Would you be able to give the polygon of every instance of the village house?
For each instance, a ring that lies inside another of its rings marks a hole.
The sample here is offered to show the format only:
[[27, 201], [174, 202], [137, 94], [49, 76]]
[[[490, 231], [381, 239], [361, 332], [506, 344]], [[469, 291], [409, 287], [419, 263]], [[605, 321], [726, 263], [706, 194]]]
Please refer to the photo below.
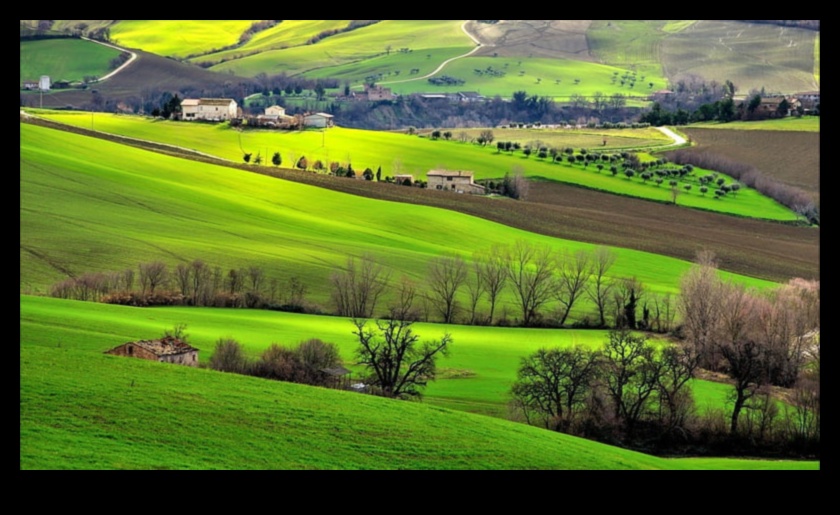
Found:
[[256, 118], [256, 125], [264, 126], [263, 125], [278, 127], [279, 126], [286, 126], [293, 125], [295, 121], [295, 117], [285, 113], [285, 108], [275, 105], [265, 108], [264, 114], [258, 115]]
[[459, 193], [484, 194], [486, 191], [484, 186], [473, 183], [474, 172], [468, 171], [430, 170], [427, 174], [428, 188], [431, 189], [451, 191]]
[[172, 336], [167, 336], [156, 340], [143, 340], [125, 343], [107, 351], [106, 354], [133, 357], [143, 359], [198, 367], [198, 349], [193, 347], [181, 340]]
[[23, 85], [23, 89], [30, 90], [34, 90], [39, 88], [39, 82], [34, 80], [24, 80]]
[[365, 83], [363, 92], [351, 92], [351, 97], [355, 100], [362, 101], [366, 100], [369, 101], [394, 100], [396, 97], [390, 88], [386, 88], [379, 85]]
[[227, 98], [201, 98], [197, 99], [184, 99], [181, 103], [181, 119], [186, 120], [225, 121], [240, 117], [240, 110], [235, 100]]
[[[798, 103], [795, 99], [787, 99], [784, 97], [781, 96], [777, 97], [763, 97], [756, 111], [755, 116], [763, 118], [768, 118], [785, 117], [790, 114], [790, 110], [795, 108]], [[783, 102], [787, 102], [787, 109], [780, 113], [780, 106]]]
[[324, 128], [333, 126], [333, 115], [325, 113], [315, 113], [304, 116], [304, 126], [309, 127]]
[[807, 92], [803, 92], [793, 95], [796, 99], [800, 101], [802, 108], [808, 111], [813, 110], [820, 101], [820, 91], [809, 91]]

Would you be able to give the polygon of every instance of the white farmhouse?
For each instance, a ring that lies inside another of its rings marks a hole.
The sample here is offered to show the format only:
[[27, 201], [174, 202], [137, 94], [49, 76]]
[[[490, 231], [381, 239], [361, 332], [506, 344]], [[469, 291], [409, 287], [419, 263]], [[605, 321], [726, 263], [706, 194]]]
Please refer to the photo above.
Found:
[[219, 121], [228, 120], [239, 117], [239, 109], [235, 100], [227, 98], [200, 98], [198, 99], [184, 99], [181, 103], [182, 112], [181, 115], [183, 120], [196, 120]]

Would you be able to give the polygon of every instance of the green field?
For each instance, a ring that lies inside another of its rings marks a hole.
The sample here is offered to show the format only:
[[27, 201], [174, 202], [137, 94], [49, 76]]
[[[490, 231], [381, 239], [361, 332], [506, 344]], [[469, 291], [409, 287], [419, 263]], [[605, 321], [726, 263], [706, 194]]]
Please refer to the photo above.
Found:
[[78, 39], [46, 39], [37, 40], [20, 41], [20, 84], [25, 80], [38, 80], [41, 75], [49, 75], [52, 81], [64, 80], [72, 82], [81, 80], [87, 76], [101, 77], [110, 71], [109, 62], [121, 53], [117, 50], [89, 41]]
[[[73, 134], [21, 124], [21, 154], [20, 277], [22, 290], [42, 291], [56, 280], [90, 271], [105, 271], [136, 267], [139, 262], [161, 259], [171, 264], [199, 259], [224, 268], [258, 265], [264, 267], [267, 275], [285, 280], [296, 274], [308, 285], [312, 301], [327, 303], [329, 274], [349, 256], [376, 255], [397, 277], [402, 273], [422, 284], [430, 258], [453, 253], [469, 258], [473, 251], [486, 249], [496, 242], [523, 239], [566, 251], [592, 249], [593, 245], [540, 236], [447, 210], [368, 199], [218, 166], [178, 159]], [[611, 272], [615, 277], [636, 277], [652, 291], [676, 292], [679, 278], [690, 266], [685, 261], [624, 249], [615, 249], [619, 259]], [[759, 288], [773, 283], [728, 274]]]
[[196, 63], [217, 63], [223, 60], [226, 61], [271, 50], [278, 50], [303, 45], [312, 37], [324, 31], [345, 28], [351, 20], [283, 20], [278, 24], [263, 31], [258, 32], [246, 43], [233, 49], [217, 52], [213, 52], [192, 58], [190, 61]]
[[[562, 149], [568, 147], [578, 150], [582, 148], [597, 150], [603, 146], [603, 140], [607, 139], [607, 146], [602, 147], [610, 151], [616, 151], [623, 149], [654, 148], [671, 144], [672, 140], [654, 127], [647, 128], [615, 130], [607, 129], [591, 129], [559, 130], [547, 128], [496, 128], [492, 130], [496, 141], [506, 141], [517, 142], [523, 145], [529, 145], [533, 148], [540, 146], [556, 147]], [[478, 138], [485, 129], [475, 128], [444, 128], [438, 129], [442, 132], [448, 131], [452, 133], [452, 139], [460, 141], [462, 134], [466, 134], [468, 141]], [[434, 129], [418, 129], [418, 135], [429, 136]]]
[[[383, 168], [383, 176], [396, 174], [395, 168], [422, 178], [430, 170], [440, 168], [475, 171], [475, 179], [499, 178], [519, 167], [528, 176], [573, 184], [617, 194], [671, 203], [669, 187], [643, 183], [638, 177], [631, 180], [621, 175], [613, 177], [606, 170], [598, 174], [597, 168], [548, 162], [535, 157], [525, 158], [522, 153], [499, 154], [493, 146], [484, 147], [452, 141], [436, 141], [402, 134], [339, 128], [320, 131], [313, 130], [294, 132], [253, 130], [247, 131], [232, 130], [226, 125], [193, 124], [182, 122], [162, 122], [142, 117], [118, 115], [71, 112], [37, 112], [46, 118], [79, 127], [90, 128], [92, 123], [100, 131], [185, 147], [240, 163], [242, 150], [269, 157], [275, 152], [281, 152], [284, 166], [294, 162], [303, 154], [310, 161], [351, 163], [356, 170]], [[718, 200], [712, 195], [703, 195], [694, 187], [688, 194], [681, 189], [678, 205], [741, 216], [784, 221], [797, 221], [795, 213], [769, 198], [745, 187], [736, 196]], [[614, 133], [621, 137], [623, 129]], [[705, 173], [698, 168], [697, 175]]]
[[790, 131], [813, 132], [820, 132], [820, 117], [812, 116], [806, 116], [804, 117], [788, 117], [784, 118], [758, 121], [735, 121], [726, 123], [708, 122], [693, 123], [688, 127], [719, 129], [744, 130], [751, 131]]
[[[291, 47], [283, 50], [271, 50], [255, 55], [232, 60], [210, 67], [212, 71], [231, 72], [243, 76], [254, 76], [260, 73], [271, 75], [283, 72], [289, 75], [306, 74], [311, 71], [313, 76], [344, 76], [341, 67], [352, 63], [363, 62], [366, 70], [370, 67], [385, 69], [391, 68], [404, 69], [408, 73], [410, 68], [420, 68], [420, 75], [430, 72], [444, 60], [467, 52], [475, 46], [467, 35], [459, 29], [463, 21], [427, 21], [380, 21], [375, 24], [325, 38], [315, 44]], [[381, 68], [378, 63], [384, 57], [387, 65]], [[358, 80], [364, 79], [366, 72], [360, 70]], [[410, 48], [411, 52], [404, 53], [397, 51], [401, 48]], [[392, 50], [390, 56], [386, 56], [388, 44]], [[376, 60], [375, 64], [368, 64], [368, 60]]]
[[[465, 84], [449, 86], [439, 86], [429, 83], [426, 79], [405, 81], [411, 66], [399, 69], [401, 73], [397, 76], [392, 73], [382, 79], [381, 83], [402, 94], [423, 92], [428, 93], [468, 91], [476, 91], [487, 97], [500, 96], [504, 98], [510, 98], [514, 91], [523, 90], [532, 95], [544, 96], [565, 102], [574, 94], [590, 97], [597, 92], [609, 95], [617, 94], [646, 97], [650, 92], [666, 87], [666, 81], [661, 78], [639, 76], [635, 87], [630, 87], [629, 82], [622, 86], [620, 78], [613, 82], [612, 77], [620, 77], [626, 70], [618, 67], [566, 59], [487, 57], [469, 57], [448, 63], [436, 76], [445, 75], [464, 80]], [[493, 75], [503, 72], [503, 76]]]
[[165, 56], [180, 57], [207, 53], [237, 43], [241, 34], [256, 20], [122, 20], [111, 27], [111, 37], [114, 42], [125, 47], [135, 48]]
[[[176, 321], [188, 321], [191, 341], [203, 350], [200, 360], [207, 360], [209, 344], [221, 334], [258, 342], [298, 340], [298, 333], [311, 334], [312, 317], [292, 314], [187, 308], [140, 309], [21, 296], [20, 359], [20, 465], [22, 469], [286, 469], [427, 468], [510, 469], [553, 468], [560, 469], [643, 468], [648, 469], [819, 468], [819, 462], [727, 460], [665, 460], [499, 419], [444, 409], [435, 405], [431, 387], [426, 403], [418, 404], [197, 369], [104, 355], [102, 351], [129, 340], [156, 334]], [[475, 335], [456, 337], [455, 350], [442, 366], [464, 362], [484, 344], [477, 340], [501, 329], [462, 328]], [[341, 318], [324, 326], [319, 318], [317, 324], [328, 340], [332, 327], [350, 323]], [[470, 378], [438, 381], [456, 383], [459, 390], [482, 374]], [[441, 326], [421, 324], [421, 331], [436, 333]], [[484, 363], [504, 357], [491, 350]], [[504, 354], [513, 354], [508, 344]], [[498, 334], [498, 342], [509, 336]]]

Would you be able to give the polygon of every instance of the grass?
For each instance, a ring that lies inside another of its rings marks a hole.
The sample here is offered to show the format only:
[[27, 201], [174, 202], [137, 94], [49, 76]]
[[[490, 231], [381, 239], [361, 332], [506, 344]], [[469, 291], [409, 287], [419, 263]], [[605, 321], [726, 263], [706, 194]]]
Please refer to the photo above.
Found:
[[101, 77], [109, 72], [109, 62], [119, 55], [120, 51], [92, 42], [79, 39], [45, 39], [20, 41], [20, 79], [21, 83], [25, 80], [37, 80], [42, 75], [49, 75], [52, 81], [65, 80], [72, 82], [81, 80], [87, 76]]
[[[182, 122], [159, 122], [143, 117], [104, 114], [96, 114], [94, 123], [97, 130], [105, 132], [176, 145], [196, 150], [241, 163], [243, 149], [247, 152], [262, 152], [266, 158], [278, 150], [286, 164], [294, 162], [303, 154], [311, 161], [351, 163], [356, 170], [383, 167], [383, 174], [412, 173], [417, 177], [424, 177], [427, 171], [438, 168], [473, 170], [476, 179], [501, 177], [519, 167], [527, 176], [577, 185], [618, 194], [671, 203], [670, 188], [643, 183], [639, 178], [612, 177], [606, 170], [600, 173], [593, 167], [553, 163], [535, 157], [526, 158], [521, 154], [498, 154], [492, 146], [484, 147], [452, 141], [437, 141], [400, 134], [335, 127], [324, 132], [316, 131], [289, 132], [254, 130], [241, 132], [222, 125], [193, 124]], [[793, 222], [797, 217], [792, 211], [753, 190], [742, 189], [736, 197], [722, 199], [702, 195], [694, 187], [692, 192], [681, 194], [677, 202], [683, 206], [748, 217]], [[91, 118], [86, 114], [75, 112], [42, 112], [45, 118], [80, 127], [90, 128]], [[616, 130], [619, 137], [627, 130]]]
[[[431, 20], [427, 21], [399, 20], [388, 20], [323, 39], [316, 44], [292, 47], [281, 50], [270, 50], [254, 55], [232, 60], [213, 66], [211, 70], [225, 72], [232, 71], [239, 76], [254, 76], [260, 73], [275, 74], [283, 72], [292, 75], [312, 73], [312, 76], [334, 76], [345, 77], [341, 67], [353, 63], [388, 57], [389, 66], [421, 67], [421, 75], [430, 72], [444, 60], [468, 52], [473, 46], [473, 42], [460, 30], [461, 20]], [[391, 56], [386, 56], [386, 48], [389, 44], [392, 48]], [[401, 48], [410, 48], [412, 52], [406, 53], [397, 52]], [[368, 71], [363, 71], [356, 79], [361, 80]]]
[[[103, 355], [102, 351], [131, 339], [156, 335], [175, 321], [188, 321], [191, 341], [202, 350], [200, 360], [208, 359], [207, 349], [220, 331], [246, 341], [298, 340], [297, 330], [311, 335], [312, 316], [279, 313], [183, 308], [142, 309], [21, 296], [20, 371], [20, 465], [22, 469], [443, 469], [571, 469], [818, 468], [819, 462], [779, 462], [740, 460], [666, 460], [498, 419], [445, 409], [434, 403], [431, 388], [426, 402], [418, 404], [164, 364]], [[471, 351], [478, 356], [480, 339], [497, 332], [473, 377], [438, 381], [464, 385], [485, 374], [485, 361], [511, 366], [493, 348], [510, 354], [521, 350], [500, 345], [510, 329], [459, 328], [478, 334], [457, 337], [453, 354], [446, 360], [447, 366], [464, 366]], [[318, 319], [319, 330], [327, 335], [350, 322], [343, 319]], [[422, 334], [436, 333], [440, 325], [421, 324]], [[345, 337], [337, 337], [345, 354]]]
[[[583, 148], [595, 150], [602, 146], [605, 138], [609, 144], [603, 148], [613, 151], [623, 149], [634, 149], [667, 145], [671, 144], [672, 140], [655, 128], [630, 129], [618, 130], [579, 129], [573, 131], [542, 128], [523, 128], [519, 129], [501, 128], [492, 129], [495, 139], [493, 145], [498, 141], [509, 141], [536, 147], [538, 142], [542, 145], [561, 149], [570, 147], [577, 151]], [[452, 139], [458, 141], [462, 133], [467, 135], [468, 140], [478, 138], [485, 129], [477, 128], [442, 128], [437, 130], [444, 132], [448, 131], [452, 133]], [[431, 135], [432, 129], [420, 129], [417, 133], [426, 136]]]
[[691, 75], [717, 79], [718, 83], [730, 79], [742, 93], [765, 88], [768, 93], [780, 92], [791, 93], [818, 89], [819, 85], [815, 78], [815, 39], [817, 32], [811, 30], [729, 21], [704, 20], [698, 21], [689, 28], [666, 38], [662, 43], [660, 49], [661, 62], [673, 80]]
[[185, 57], [195, 54], [204, 54], [238, 42], [240, 36], [255, 20], [122, 20], [111, 27], [111, 37], [114, 42], [125, 47], [141, 49], [145, 51], [165, 56], [178, 57]]
[[664, 75], [660, 58], [660, 50], [663, 40], [670, 35], [686, 28], [682, 23], [666, 20], [597, 20], [592, 22], [587, 32], [587, 40], [590, 45], [590, 49], [604, 64], [635, 70], [639, 76], [661, 77]]
[[[312, 301], [327, 303], [329, 275], [349, 257], [372, 253], [397, 275], [404, 274], [422, 284], [429, 259], [446, 254], [459, 254], [469, 258], [473, 251], [488, 249], [494, 242], [524, 240], [566, 251], [592, 249], [594, 245], [538, 235], [442, 209], [374, 200], [222, 167], [174, 158], [73, 134], [21, 124], [20, 284], [37, 292], [67, 276], [91, 271], [135, 268], [138, 262], [160, 259], [173, 264], [199, 258], [224, 269], [256, 265], [264, 267], [268, 276], [284, 280], [295, 274], [308, 286]], [[686, 261], [625, 249], [615, 249], [618, 259], [611, 273], [617, 276], [635, 276], [653, 291], [675, 292], [681, 275], [690, 267]], [[763, 287], [774, 283], [726, 274], [748, 284]]]
[[790, 117], [757, 121], [735, 121], [726, 123], [712, 122], [704, 122], [694, 123], [686, 128], [699, 128], [737, 130], [754, 131], [786, 131], [809, 132], [820, 132], [820, 117], [812, 116], [805, 116], [801, 117]]
[[[533, 95], [549, 97], [559, 101], [568, 101], [571, 96], [577, 94], [590, 97], [598, 91], [608, 96], [615, 94], [646, 97], [650, 92], [666, 87], [665, 79], [651, 77], [641, 81], [632, 89], [629, 84], [622, 86], [618, 78], [613, 84], [614, 73], [623, 74], [626, 70], [618, 67], [569, 59], [482, 57], [467, 57], [448, 64], [437, 76], [446, 75], [466, 81], [460, 86], [438, 86], [430, 84], [426, 79], [408, 82], [403, 81], [411, 67], [402, 68], [399, 77], [391, 75], [383, 78], [381, 83], [400, 93], [477, 91], [487, 97], [499, 96], [509, 98], [514, 91], [523, 90]], [[486, 73], [480, 75], [474, 70], [503, 72], [505, 76], [496, 76]], [[653, 89], [649, 87], [648, 82], [654, 83]]]

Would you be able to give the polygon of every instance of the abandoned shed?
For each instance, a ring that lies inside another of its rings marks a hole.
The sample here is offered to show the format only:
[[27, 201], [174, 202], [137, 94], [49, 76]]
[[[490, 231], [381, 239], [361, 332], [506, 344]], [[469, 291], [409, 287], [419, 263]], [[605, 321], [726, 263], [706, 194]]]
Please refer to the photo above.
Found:
[[198, 349], [193, 347], [179, 339], [170, 336], [154, 340], [143, 340], [125, 343], [107, 351], [106, 354], [133, 357], [144, 359], [198, 367]]

